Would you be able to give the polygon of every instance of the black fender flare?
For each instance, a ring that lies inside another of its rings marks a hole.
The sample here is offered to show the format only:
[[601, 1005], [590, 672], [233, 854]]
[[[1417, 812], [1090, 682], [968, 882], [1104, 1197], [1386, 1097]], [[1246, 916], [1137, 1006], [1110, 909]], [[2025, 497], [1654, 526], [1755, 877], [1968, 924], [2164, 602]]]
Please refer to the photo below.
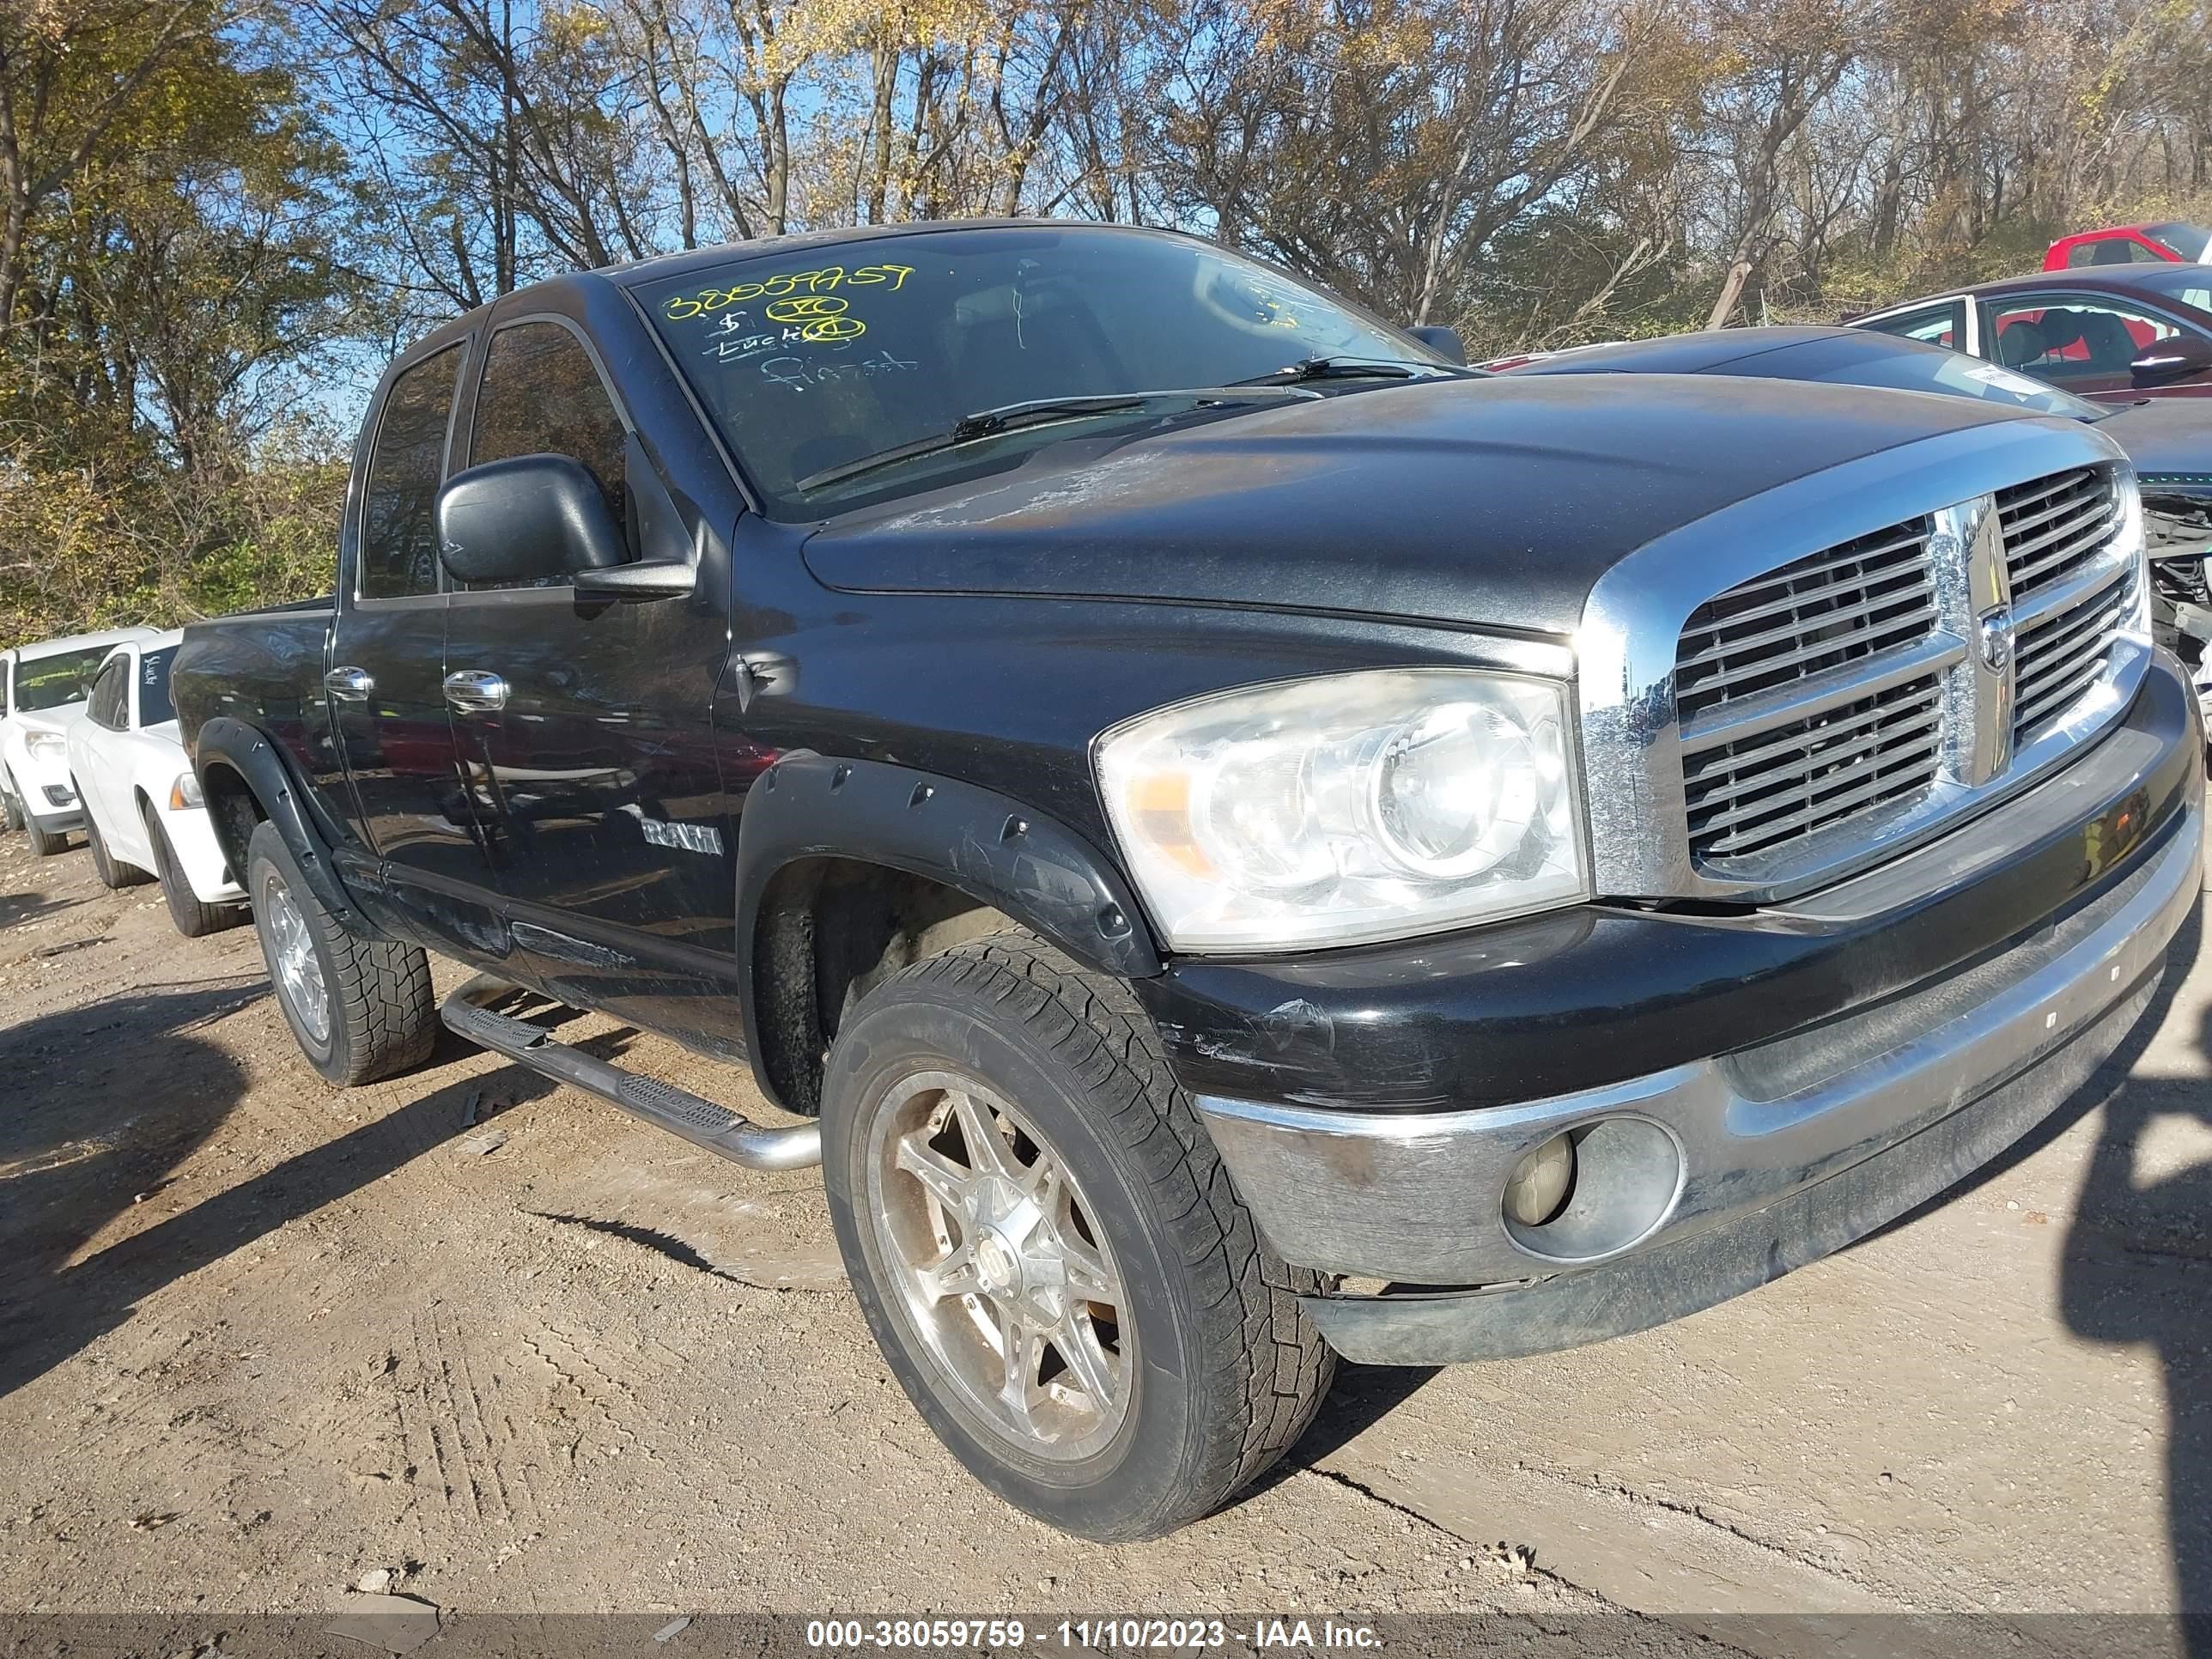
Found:
[[[380, 932], [362, 914], [340, 879], [329, 847], [305, 810], [302, 789], [292, 775], [278, 746], [258, 729], [231, 716], [216, 716], [203, 724], [191, 747], [192, 765], [204, 791], [208, 791], [210, 769], [221, 764], [237, 773], [289, 849], [315, 896], [341, 925], [373, 933]], [[240, 884], [245, 882], [244, 848], [226, 848]]]
[[735, 951], [745, 1043], [761, 1086], [775, 1099], [790, 1091], [769, 1076], [763, 1054], [760, 972], [763, 905], [780, 872], [810, 858], [839, 858], [877, 865], [938, 882], [1005, 914], [1085, 966], [1124, 979], [1150, 978], [1164, 965], [1133, 891], [1116, 866], [1076, 831], [995, 791], [903, 766], [796, 750], [783, 756], [750, 787], [738, 819]]

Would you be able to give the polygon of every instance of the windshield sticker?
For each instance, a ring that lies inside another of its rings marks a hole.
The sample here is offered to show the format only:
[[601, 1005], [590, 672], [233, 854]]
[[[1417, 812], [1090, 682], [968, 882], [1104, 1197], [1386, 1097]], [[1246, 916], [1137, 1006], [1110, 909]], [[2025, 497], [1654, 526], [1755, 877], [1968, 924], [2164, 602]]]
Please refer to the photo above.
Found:
[[2049, 389], [2041, 383], [1996, 365], [1979, 364], [1963, 370], [1966, 377], [2006, 392], [2024, 401], [2047, 396]]

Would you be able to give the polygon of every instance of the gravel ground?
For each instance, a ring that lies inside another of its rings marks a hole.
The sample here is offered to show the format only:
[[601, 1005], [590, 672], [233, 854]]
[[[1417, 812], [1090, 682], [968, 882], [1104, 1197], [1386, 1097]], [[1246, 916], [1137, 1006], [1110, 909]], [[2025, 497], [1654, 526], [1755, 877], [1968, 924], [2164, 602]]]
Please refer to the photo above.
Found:
[[[1839, 1256], [1673, 1328], [1562, 1356], [1435, 1372], [1347, 1368], [1314, 1431], [1269, 1484], [1232, 1509], [1167, 1541], [1109, 1549], [1055, 1534], [987, 1497], [925, 1431], [878, 1360], [843, 1282], [813, 1175], [755, 1176], [450, 1040], [416, 1073], [356, 1092], [328, 1088], [295, 1057], [247, 927], [193, 943], [173, 933], [155, 889], [100, 890], [82, 852], [37, 860], [18, 835], [0, 842], [0, 1610], [326, 1614], [366, 1605], [351, 1586], [380, 1583], [466, 1616], [557, 1612], [856, 1613], [1155, 1612], [1499, 1615], [1534, 1637], [1602, 1631], [1617, 1650], [1961, 1652], [1954, 1613], [2000, 1612], [2016, 1651], [2184, 1651], [2171, 1622], [2108, 1617], [2212, 1611], [2212, 965], [2175, 975], [2136, 1042], [2033, 1141], [1940, 1203]], [[593, 1017], [563, 1035], [763, 1115], [742, 1079]]]

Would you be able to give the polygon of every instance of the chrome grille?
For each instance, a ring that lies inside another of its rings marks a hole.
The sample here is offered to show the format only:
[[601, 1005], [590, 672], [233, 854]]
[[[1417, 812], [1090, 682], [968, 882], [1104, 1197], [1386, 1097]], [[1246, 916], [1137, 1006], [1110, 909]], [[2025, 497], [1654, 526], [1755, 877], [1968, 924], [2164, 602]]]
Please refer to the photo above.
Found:
[[2009, 586], [2014, 603], [2068, 578], [2094, 561], [2117, 525], [2118, 505], [2111, 474], [2100, 468], [2083, 468], [1998, 491], [1996, 499]]
[[1684, 627], [1677, 650], [1675, 680], [1678, 717], [1686, 722], [1729, 702], [1819, 675], [1929, 632], [1936, 617], [1925, 550], [1929, 522], [1921, 519], [1799, 560], [1729, 590], [1699, 607]]
[[1704, 857], [1738, 857], [1760, 852], [1924, 791], [1935, 775], [1940, 744], [1940, 679], [1932, 674], [1821, 711], [1814, 716], [1708, 750], [1684, 762], [1684, 782], [1691, 844]]
[[1999, 491], [1996, 498], [2003, 538], [2007, 577], [2019, 622], [2015, 651], [2014, 746], [2023, 746], [2099, 682], [2108, 665], [2112, 645], [2135, 599], [2131, 574], [2103, 557], [2118, 520], [2119, 505], [2112, 475], [2102, 468], [2081, 468]]
[[1700, 606], [1684, 626], [1676, 651], [1676, 704], [1681, 723], [1685, 799], [1692, 855], [1700, 860], [1741, 858], [1818, 832], [1925, 790], [1935, 776], [1939, 745], [1936, 679], [1929, 674], [1871, 693], [1866, 674], [1932, 635], [1938, 612], [1927, 551], [1932, 522], [1924, 517], [1855, 539], [1740, 584]]
[[2021, 628], [2016, 646], [2017, 678], [2013, 728], [2015, 747], [2023, 747], [2045, 726], [2061, 715], [2106, 676], [2116, 636], [2135, 603], [2134, 581], [2124, 577], [2101, 586], [2075, 604], [2048, 611]]
[[[1918, 823], [2016, 767], [2015, 757], [2057, 730], [2114, 672], [2137, 611], [2134, 559], [2118, 555], [2122, 503], [2112, 468], [2090, 465], [2048, 474], [1869, 534], [1745, 580], [1696, 608], [1680, 629], [1674, 660], [1674, 698], [1686, 839], [1692, 866], [1743, 881], [1777, 868], [1815, 869], [1846, 860], [1892, 824]], [[2029, 766], [2054, 753], [2048, 742]]]

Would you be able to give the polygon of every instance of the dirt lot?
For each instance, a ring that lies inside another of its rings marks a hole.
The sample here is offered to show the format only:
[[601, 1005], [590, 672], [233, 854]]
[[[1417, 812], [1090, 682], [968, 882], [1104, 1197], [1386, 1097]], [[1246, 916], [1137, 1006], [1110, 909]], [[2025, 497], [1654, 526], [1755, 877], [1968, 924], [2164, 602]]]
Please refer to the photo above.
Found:
[[[2212, 966], [2174, 977], [2137, 1042], [2033, 1144], [1947, 1200], [1844, 1255], [1672, 1328], [1559, 1357], [1434, 1373], [1348, 1369], [1314, 1432], [1264, 1491], [1170, 1541], [1111, 1550], [1064, 1538], [998, 1505], [937, 1447], [884, 1373], [843, 1285], [813, 1176], [754, 1176], [455, 1042], [416, 1074], [350, 1094], [329, 1089], [297, 1060], [247, 928], [195, 943], [173, 935], [155, 888], [104, 892], [81, 852], [38, 861], [18, 835], [0, 842], [0, 1609], [327, 1611], [373, 1571], [448, 1610], [705, 1612], [1484, 1612], [1528, 1615], [1556, 1632], [1587, 1614], [1636, 1634], [1632, 1644], [1810, 1652], [1873, 1628], [1893, 1647], [1961, 1652], [1942, 1628], [1726, 1614], [2166, 1613], [2212, 1609]], [[2006, 1634], [2024, 1650], [2178, 1651], [2172, 1626], [2021, 1618]], [[567, 1032], [709, 1094], [750, 1091], [657, 1041], [592, 1019]]]

